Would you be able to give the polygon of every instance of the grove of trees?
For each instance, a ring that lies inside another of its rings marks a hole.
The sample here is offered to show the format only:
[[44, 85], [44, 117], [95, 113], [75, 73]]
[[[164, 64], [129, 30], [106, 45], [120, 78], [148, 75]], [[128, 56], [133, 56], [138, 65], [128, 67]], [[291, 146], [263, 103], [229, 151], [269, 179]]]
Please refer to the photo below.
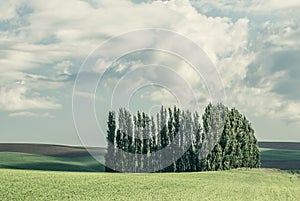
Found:
[[[118, 114], [114, 112], [109, 112], [108, 121], [107, 139], [108, 143], [107, 152], [105, 157], [106, 171], [111, 172], [117, 171], [124, 172], [137, 172], [142, 169], [147, 170], [151, 167], [155, 166], [158, 172], [179, 172], [210, 171], [225, 170], [242, 167], [255, 168], [260, 167], [260, 156], [258, 146], [258, 142], [254, 135], [254, 131], [249, 121], [236, 108], [230, 109], [222, 104], [215, 105], [209, 104], [205, 109], [201, 123], [201, 117], [197, 112], [183, 111], [176, 107], [172, 108], [162, 108], [155, 118], [142, 112], [133, 115], [124, 108], [119, 109]], [[155, 158], [150, 156], [171, 145], [177, 148], [172, 149], [172, 154], [168, 156], [172, 163], [166, 167], [162, 166], [163, 162], [166, 158], [157, 154]], [[132, 157], [121, 153], [130, 153]]]

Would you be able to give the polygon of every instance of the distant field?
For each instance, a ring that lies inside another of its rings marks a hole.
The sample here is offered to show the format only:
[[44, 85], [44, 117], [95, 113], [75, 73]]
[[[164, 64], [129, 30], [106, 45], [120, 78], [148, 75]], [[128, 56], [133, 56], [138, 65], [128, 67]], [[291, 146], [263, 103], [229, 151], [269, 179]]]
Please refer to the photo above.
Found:
[[298, 160], [300, 161], [300, 150], [293, 150], [279, 149], [261, 148], [260, 147], [261, 155], [261, 160], [263, 161], [270, 160], [275, 161]]
[[[32, 144], [10, 143], [0, 143], [0, 168], [20, 169], [37, 170], [62, 171], [94, 172], [103, 172], [105, 169], [103, 165], [104, 162], [105, 148], [90, 148], [87, 151], [85, 148], [81, 147], [58, 145], [42, 144]], [[98, 156], [100, 163], [91, 156], [89, 152], [90, 152]]]
[[300, 143], [294, 143], [296, 142], [290, 143], [285, 142], [281, 143], [277, 142], [271, 143], [272, 142], [267, 142], [265, 143], [261, 143], [260, 146], [264, 146], [264, 148], [260, 148], [261, 154], [261, 166], [265, 168], [276, 168], [284, 170], [300, 170], [300, 151], [299, 147]]
[[186, 200], [244, 200], [291, 200], [300, 201], [300, 180], [298, 176], [274, 170], [267, 169], [247, 170], [237, 170], [214, 172], [188, 173], [172, 173], [138, 174], [105, 173], [59, 172], [34, 171], [0, 169], [0, 200], [28, 200], [32, 201], [37, 200], [99, 200]]
[[[89, 148], [89, 151], [98, 156], [102, 165], [92, 157], [87, 150], [82, 147], [74, 147], [58, 145], [32, 144], [0, 144], [0, 168], [22, 169], [35, 170], [69, 171], [94, 172], [101, 172], [105, 170], [103, 165], [105, 152], [105, 148]], [[286, 170], [300, 170], [300, 152], [299, 147], [300, 143], [284, 143], [260, 142], [260, 146], [266, 146], [261, 148], [261, 160], [263, 168], [276, 168]]]
[[[91, 156], [65, 157], [40, 155], [36, 154], [31, 154], [12, 152], [0, 152], [0, 168], [20, 169], [39, 170], [64, 171], [99, 172], [103, 172], [105, 169], [103, 165], [96, 160]], [[102, 158], [101, 162], [104, 163], [104, 157], [100, 157]]]

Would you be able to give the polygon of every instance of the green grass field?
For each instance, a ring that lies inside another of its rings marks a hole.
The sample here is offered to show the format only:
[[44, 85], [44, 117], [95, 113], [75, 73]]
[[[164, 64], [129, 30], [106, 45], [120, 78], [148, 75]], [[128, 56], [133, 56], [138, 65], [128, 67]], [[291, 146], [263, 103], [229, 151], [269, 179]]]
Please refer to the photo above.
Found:
[[246, 170], [236, 170], [216, 172], [186, 173], [166, 173], [144, 174], [101, 173], [63, 172], [16, 170], [0, 169], [0, 200], [106, 200], [239, 200], [268, 200], [272, 201], [279, 200], [300, 200], [300, 180], [298, 176], [275, 170], [268, 169]]

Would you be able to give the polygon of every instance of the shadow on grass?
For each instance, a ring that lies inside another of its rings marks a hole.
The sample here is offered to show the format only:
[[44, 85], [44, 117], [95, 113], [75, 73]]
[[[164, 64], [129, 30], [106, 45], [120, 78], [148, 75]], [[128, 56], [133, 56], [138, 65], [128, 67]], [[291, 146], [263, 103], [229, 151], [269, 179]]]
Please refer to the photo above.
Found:
[[0, 168], [18, 169], [29, 170], [35, 170], [54, 171], [63, 171], [82, 172], [104, 172], [105, 170], [105, 166], [99, 163], [94, 165], [84, 166], [72, 164], [55, 163], [39, 162], [37, 163], [21, 163], [17, 165], [0, 165]]
[[281, 161], [277, 160], [275, 161], [269, 160], [267, 161], [261, 161], [261, 167], [264, 168], [275, 168], [283, 170], [300, 170], [300, 159], [299, 161], [293, 160], [291, 161], [287, 160]]

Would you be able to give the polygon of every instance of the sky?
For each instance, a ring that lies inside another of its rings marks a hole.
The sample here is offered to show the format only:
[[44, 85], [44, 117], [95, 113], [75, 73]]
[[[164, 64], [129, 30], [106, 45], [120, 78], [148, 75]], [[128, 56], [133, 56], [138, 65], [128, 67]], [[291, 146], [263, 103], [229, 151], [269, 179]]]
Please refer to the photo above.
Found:
[[[212, 95], [208, 85], [217, 84], [224, 92], [224, 100], [229, 107], [235, 107], [251, 121], [257, 137], [260, 141], [300, 141], [300, 56], [300, 2], [296, 0], [283, 1], [277, 0], [226, 1], [192, 0], [151, 1], [145, 0], [67, 0], [63, 1], [11, 0], [0, 0], [0, 142], [25, 142], [82, 145], [83, 141], [90, 145], [105, 146], [105, 124], [108, 110], [126, 107], [131, 111], [142, 110], [152, 114], [159, 110], [161, 104], [173, 106], [180, 103], [183, 108], [196, 109], [201, 113], [204, 106], [211, 101]], [[146, 46], [153, 39], [151, 33], [136, 30], [147, 30], [156, 29], [170, 34], [155, 41], [157, 47], [173, 48], [183, 46], [187, 41], [191, 41], [204, 52], [201, 58], [210, 62], [211, 74], [199, 73], [192, 68], [189, 61], [174, 53], [179, 52], [191, 58], [197, 53], [197, 48], [170, 52], [159, 49], [154, 50], [146, 49], [119, 55], [116, 60], [111, 60], [99, 54], [101, 48], [105, 50], [105, 56], [116, 54], [137, 44]], [[93, 116], [99, 125], [96, 129], [91, 119], [87, 118], [89, 110], [85, 107], [84, 102], [93, 103]], [[123, 44], [119, 37], [129, 32], [129, 39]], [[86, 133], [103, 133], [99, 139]], [[182, 36], [182, 40], [175, 40], [178, 35]], [[201, 107], [195, 107], [198, 103]]]

